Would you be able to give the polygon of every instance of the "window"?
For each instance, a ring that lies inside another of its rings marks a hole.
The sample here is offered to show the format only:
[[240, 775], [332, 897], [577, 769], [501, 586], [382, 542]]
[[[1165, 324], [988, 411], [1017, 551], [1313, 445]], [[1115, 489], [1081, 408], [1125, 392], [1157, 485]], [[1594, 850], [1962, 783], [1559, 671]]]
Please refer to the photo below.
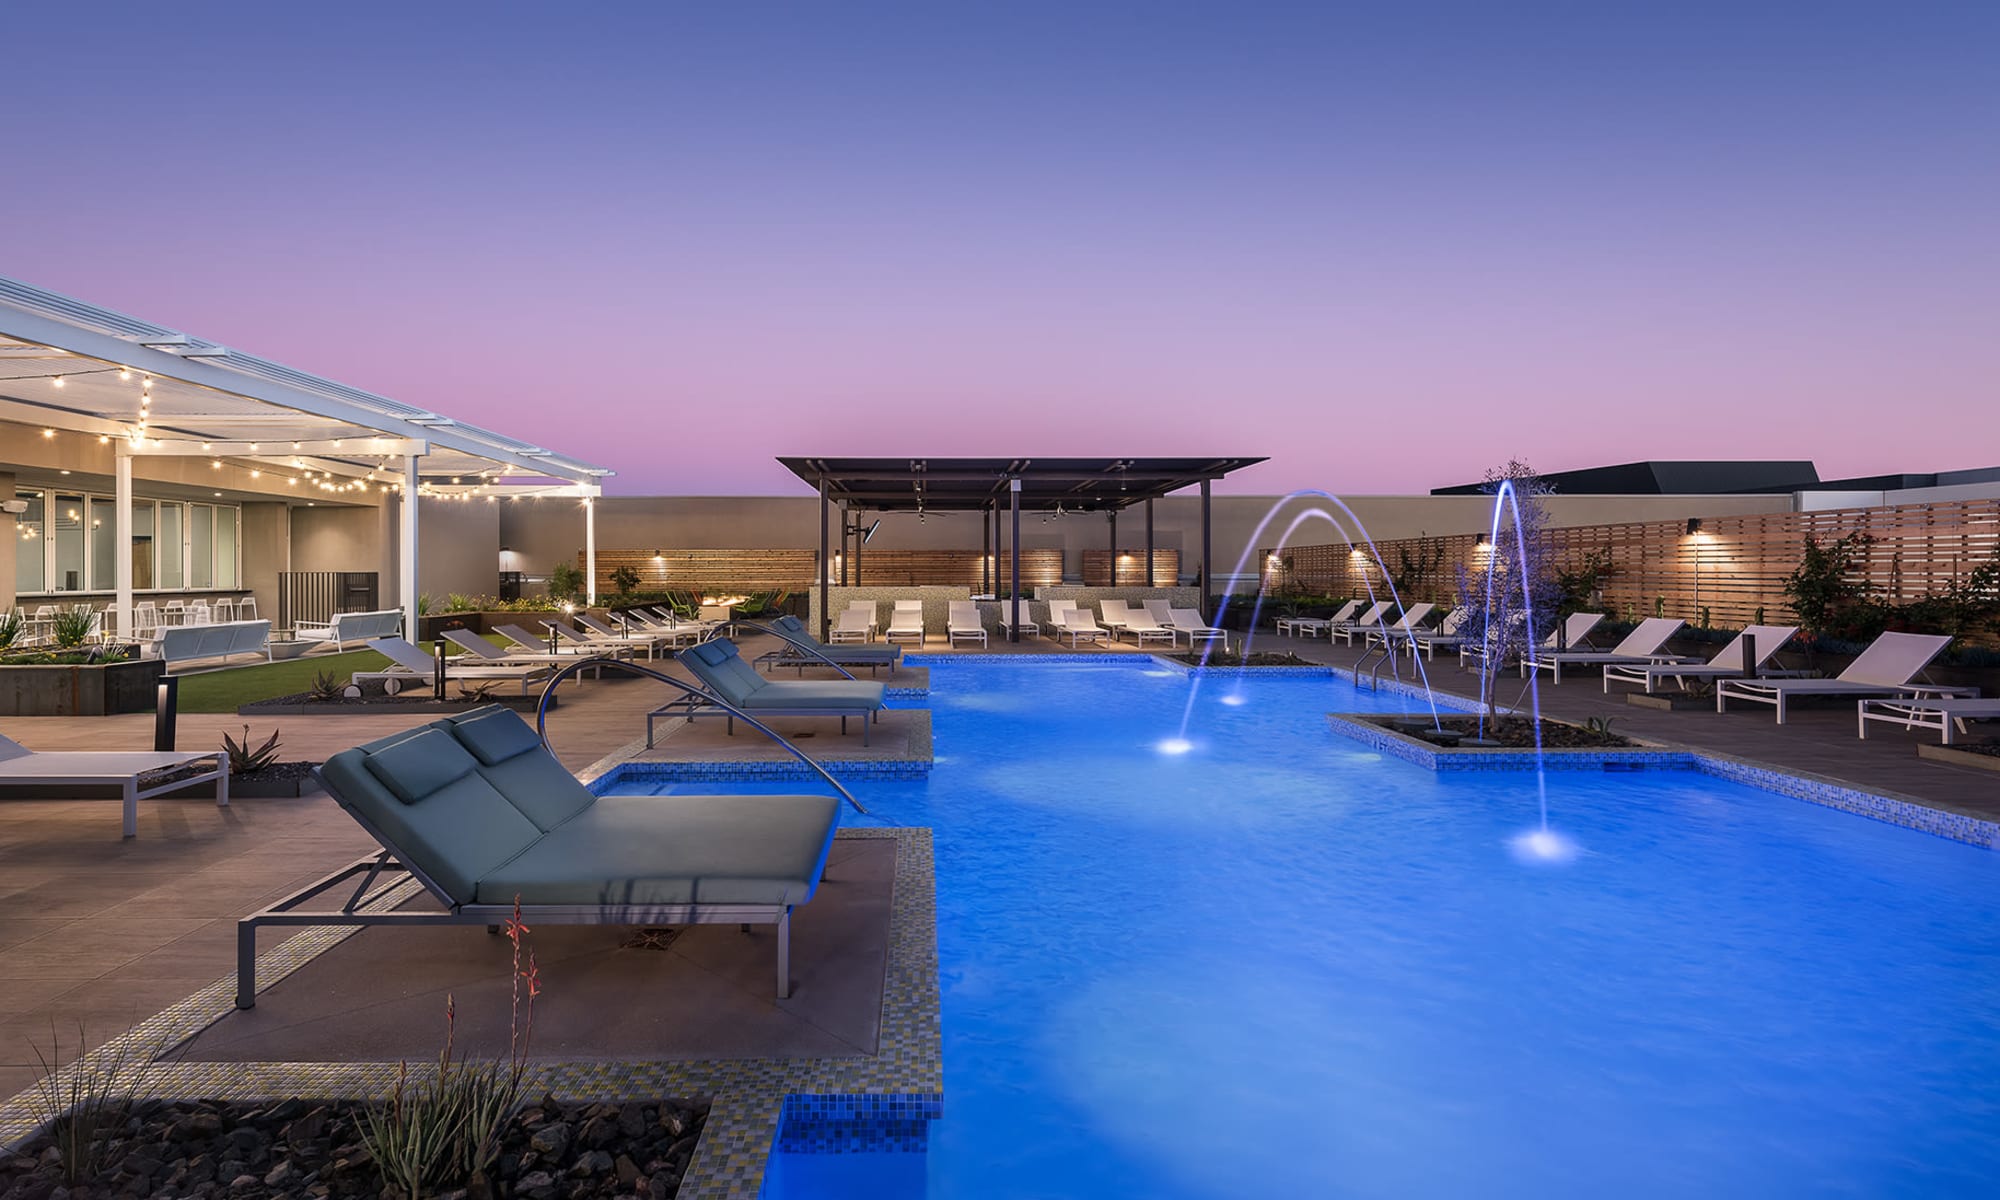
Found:
[[179, 589], [185, 587], [185, 557], [186, 549], [183, 533], [185, 505], [164, 502], [159, 505], [159, 587], [166, 589]]
[[190, 535], [189, 539], [190, 553], [188, 586], [197, 589], [206, 589], [214, 586], [213, 553], [214, 549], [214, 507], [207, 505], [189, 505]]
[[115, 565], [116, 528], [115, 507], [113, 501], [94, 496], [88, 502], [91, 573], [89, 587], [98, 590], [110, 590], [116, 588]]
[[214, 520], [214, 585], [219, 588], [234, 588], [237, 584], [237, 524], [239, 509], [217, 506], [212, 509]]
[[53, 567], [50, 583], [53, 591], [78, 591], [84, 589], [85, 551], [86, 547], [84, 501], [83, 496], [56, 494], [49, 523], [53, 531]]
[[38, 491], [17, 491], [16, 498], [28, 503], [28, 509], [14, 520], [19, 541], [16, 547], [16, 571], [15, 590], [17, 594], [47, 591], [47, 565], [45, 507], [43, 492]]

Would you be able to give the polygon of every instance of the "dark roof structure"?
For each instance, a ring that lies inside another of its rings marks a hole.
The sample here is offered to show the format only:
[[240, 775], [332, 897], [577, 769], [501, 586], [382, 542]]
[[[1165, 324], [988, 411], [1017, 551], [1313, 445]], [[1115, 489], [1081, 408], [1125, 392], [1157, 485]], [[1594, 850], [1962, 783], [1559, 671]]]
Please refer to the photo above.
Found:
[[[1541, 478], [1559, 495], [1699, 495], [1756, 493], [1807, 490], [1820, 485], [1815, 465], [1809, 460], [1764, 461], [1758, 460], [1647, 461], [1545, 474]], [[1492, 485], [1479, 483], [1433, 489], [1432, 495], [1486, 494]]]
[[780, 457], [778, 461], [816, 491], [824, 480], [827, 499], [874, 511], [980, 511], [997, 503], [1004, 508], [1010, 504], [1010, 480], [1020, 479], [1023, 509], [1063, 508], [1074, 511], [1115, 511], [1267, 461], [1263, 457], [1139, 458], [848, 458]]

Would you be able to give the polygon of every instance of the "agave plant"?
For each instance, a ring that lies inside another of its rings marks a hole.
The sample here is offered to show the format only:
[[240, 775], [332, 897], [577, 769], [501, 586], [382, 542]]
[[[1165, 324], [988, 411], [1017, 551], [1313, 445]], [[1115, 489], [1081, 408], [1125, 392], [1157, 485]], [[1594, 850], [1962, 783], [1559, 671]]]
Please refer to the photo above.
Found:
[[279, 741], [280, 731], [276, 729], [262, 745], [252, 749], [249, 727], [246, 723], [243, 727], [243, 738], [240, 743], [225, 733], [223, 737], [224, 747], [228, 757], [232, 775], [245, 775], [258, 773], [268, 768], [276, 761], [281, 745]]
[[491, 680], [474, 683], [460, 683], [458, 693], [459, 697], [464, 700], [481, 703], [490, 701], [497, 686], [496, 682]]
[[335, 673], [329, 670], [321, 670], [316, 672], [307, 690], [308, 697], [316, 701], [333, 701], [343, 698], [344, 686]]
[[96, 625], [96, 615], [86, 604], [59, 610], [51, 620], [51, 630], [55, 644], [61, 649], [72, 649], [82, 645], [89, 637]]

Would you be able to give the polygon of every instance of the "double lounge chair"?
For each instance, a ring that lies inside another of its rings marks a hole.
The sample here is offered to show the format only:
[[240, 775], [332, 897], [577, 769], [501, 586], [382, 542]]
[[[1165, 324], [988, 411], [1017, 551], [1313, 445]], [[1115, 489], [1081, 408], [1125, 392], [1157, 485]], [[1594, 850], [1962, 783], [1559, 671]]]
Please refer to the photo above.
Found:
[[1973, 689], [1917, 683], [1913, 681], [1950, 644], [1949, 636], [1890, 632], [1881, 634], [1837, 678], [1725, 679], [1716, 688], [1717, 712], [1726, 712], [1730, 700], [1774, 705], [1777, 723], [1785, 724], [1788, 701], [1798, 696], [1839, 696], [1858, 700], [1874, 697], [1905, 697], [1917, 699], [1968, 695]]
[[1101, 603], [1106, 615], [1105, 624], [1111, 631], [1114, 642], [1120, 635], [1130, 634], [1134, 639], [1135, 644], [1143, 648], [1148, 639], [1173, 644], [1176, 638], [1167, 623], [1158, 619], [1149, 609], [1132, 609], [1125, 601], [1106, 599]]
[[[870, 725], [875, 714], [885, 707], [885, 684], [851, 679], [772, 681], [743, 661], [735, 644], [725, 639], [715, 639], [684, 650], [677, 658], [715, 696], [759, 719], [769, 716], [838, 716], [844, 735], [849, 717], [861, 718], [864, 747], [869, 744]], [[734, 733], [734, 715], [725, 711], [727, 732]]]
[[[505, 708], [489, 706], [335, 754], [316, 772], [328, 792], [383, 849], [238, 923], [238, 1008], [256, 1003], [256, 933], [261, 926], [496, 925], [510, 918], [518, 901], [525, 923], [640, 925], [731, 923], [775, 924], [777, 995], [790, 995], [789, 918], [794, 908], [813, 898], [838, 825], [838, 798], [818, 795], [727, 795], [595, 796], [560, 764], [526, 723]], [[412, 877], [444, 908], [442, 912], [383, 906], [383, 889], [368, 891], [383, 874]], [[328, 892], [349, 887], [353, 893], [338, 910], [309, 911], [304, 907]]]
[[121, 788], [123, 838], [137, 836], [137, 802], [210, 780], [215, 782], [218, 807], [228, 807], [229, 758], [220, 752], [84, 751], [32, 751], [0, 734], [0, 787], [112, 785]]
[[[782, 615], [771, 623], [780, 635], [780, 648], [759, 658], [758, 663], [772, 669], [781, 666], [796, 666], [802, 676], [805, 666], [830, 663], [844, 668], [867, 667], [872, 674], [880, 668], [887, 667], [892, 676], [902, 663], [903, 647], [896, 645], [843, 644], [837, 637], [833, 644], [823, 643], [813, 636], [803, 622], [791, 615]], [[860, 614], [842, 613], [843, 620], [852, 615], [858, 618]]]
[[[1614, 681], [1641, 684], [1646, 693], [1653, 693], [1662, 682], [1673, 679], [1685, 691], [1690, 680], [1717, 680], [1733, 676], [1760, 677], [1765, 674], [1765, 666], [1797, 631], [1797, 626], [1752, 625], [1743, 630], [1706, 663], [1668, 663], [1654, 662], [1606, 665], [1603, 672], [1603, 690], [1608, 693]], [[1746, 644], [1751, 657], [1746, 662]]]

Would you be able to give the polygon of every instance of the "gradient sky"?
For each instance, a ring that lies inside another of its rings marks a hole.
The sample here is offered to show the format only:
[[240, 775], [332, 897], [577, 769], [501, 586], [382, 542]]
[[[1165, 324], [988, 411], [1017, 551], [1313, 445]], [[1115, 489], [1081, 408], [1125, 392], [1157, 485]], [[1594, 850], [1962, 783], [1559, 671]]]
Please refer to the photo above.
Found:
[[1228, 491], [1408, 492], [1468, 480], [1513, 456], [1550, 471], [1648, 457], [1811, 457], [1825, 476], [2000, 464], [2000, 4], [1556, 5], [799, 4], [17, 4], [8, 14], [1, 272], [610, 465], [615, 493], [797, 493], [774, 454], [1264, 454]]

